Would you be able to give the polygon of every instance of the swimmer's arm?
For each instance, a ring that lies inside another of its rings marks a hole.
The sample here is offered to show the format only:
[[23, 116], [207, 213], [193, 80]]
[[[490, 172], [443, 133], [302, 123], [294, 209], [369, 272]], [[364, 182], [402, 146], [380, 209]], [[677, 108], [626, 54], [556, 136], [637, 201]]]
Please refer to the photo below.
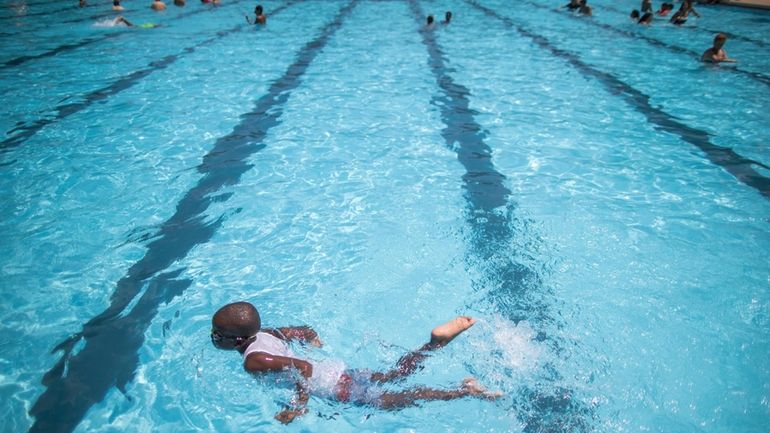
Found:
[[248, 355], [244, 362], [244, 369], [251, 373], [279, 372], [294, 368], [305, 378], [311, 378], [313, 369], [313, 365], [306, 361], [294, 358], [269, 354], [262, 352], [255, 352]]
[[246, 20], [248, 24], [252, 24], [249, 17], [247, 16], [249, 15], [244, 15]]
[[298, 341], [304, 343], [309, 343], [316, 347], [321, 347], [322, 343], [317, 333], [313, 329], [308, 326], [297, 326], [293, 327], [283, 327], [276, 330], [268, 329], [262, 330], [278, 338], [291, 341]]
[[291, 406], [286, 406], [283, 411], [279, 412], [274, 418], [284, 424], [292, 422], [295, 418], [304, 414], [307, 412], [306, 406], [309, 399], [309, 394], [304, 384], [300, 382], [297, 382], [297, 394], [296, 399], [293, 399]]

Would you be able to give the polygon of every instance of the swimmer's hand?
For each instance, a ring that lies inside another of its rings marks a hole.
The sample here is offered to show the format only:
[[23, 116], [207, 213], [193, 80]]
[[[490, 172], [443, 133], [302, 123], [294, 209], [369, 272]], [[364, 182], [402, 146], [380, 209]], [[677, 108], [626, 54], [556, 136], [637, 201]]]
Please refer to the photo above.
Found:
[[288, 409], [281, 412], [276, 415], [274, 418], [283, 424], [288, 424], [294, 420], [295, 418], [304, 414], [307, 412], [307, 408], [300, 409]]
[[323, 345], [323, 344], [319, 337], [316, 335], [309, 343], [313, 346], [317, 348], [321, 348]]

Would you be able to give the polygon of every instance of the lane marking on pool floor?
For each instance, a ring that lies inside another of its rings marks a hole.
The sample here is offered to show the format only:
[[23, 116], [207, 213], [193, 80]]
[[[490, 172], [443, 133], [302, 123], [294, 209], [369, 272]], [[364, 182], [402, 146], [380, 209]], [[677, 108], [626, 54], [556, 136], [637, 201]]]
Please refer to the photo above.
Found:
[[[17, 57], [0, 64], [0, 71], [11, 68], [17, 67], [30, 61], [51, 57], [55, 56], [63, 52], [71, 51], [91, 44], [130, 34], [127, 28], [126, 30], [119, 33], [108, 33], [104, 35], [84, 39], [78, 42], [64, 44], [50, 50], [34, 55], [26, 55]], [[173, 21], [193, 15], [211, 11], [207, 8], [205, 9], [199, 9], [179, 14], [169, 21]], [[245, 0], [236, 0], [221, 7], [222, 8], [233, 6]]]
[[[697, 61], [700, 61], [701, 54], [686, 48], [669, 44], [660, 40], [636, 33], [631, 31], [619, 29], [608, 24], [596, 22], [596, 21], [583, 16], [579, 16], [565, 11], [556, 11], [546, 6], [525, 0], [524, 2], [542, 10], [546, 10], [555, 14], [559, 14], [592, 26], [604, 29], [631, 39], [640, 39], [654, 46], [664, 48], [675, 53], [681, 54], [685, 54]], [[728, 68], [723, 69], [731, 73], [742, 75], [768, 86], [770, 86], [770, 77], [759, 72], [749, 71], [736, 66], [732, 66]]]
[[0, 8], [15, 9], [21, 7], [26, 7], [28, 8], [33, 6], [48, 5], [54, 4], [56, 3], [71, 2], [71, 0], [43, 0], [35, 2], [29, 1], [17, 0], [21, 3], [12, 3], [4, 5], [0, 5]]
[[15, 20], [24, 19], [30, 17], [44, 16], [49, 15], [54, 15], [64, 13], [70, 11], [76, 11], [99, 6], [95, 4], [91, 5], [87, 5], [81, 8], [74, 5], [61, 8], [56, 10], [35, 12], [21, 15], [7, 16], [0, 16], [0, 20], [10, 20], [17, 19]]
[[708, 133], [681, 123], [672, 116], [660, 109], [652, 106], [649, 101], [650, 97], [611, 74], [599, 70], [583, 62], [577, 55], [552, 45], [547, 38], [529, 31], [509, 18], [501, 15], [495, 11], [472, 0], [463, 0], [491, 17], [499, 20], [522, 35], [530, 39], [539, 46], [550, 51], [553, 55], [566, 61], [585, 76], [593, 78], [604, 85], [611, 94], [620, 96], [648, 120], [656, 129], [677, 136], [701, 150], [709, 161], [722, 168], [744, 184], [755, 189], [766, 199], [770, 199], [770, 178], [764, 176], [752, 167], [755, 166], [770, 170], [768, 166], [760, 162], [743, 157], [730, 148], [721, 147], [710, 142]]
[[[0, 142], [0, 154], [20, 145], [33, 136], [44, 127], [64, 119], [91, 106], [94, 102], [98, 102], [132, 87], [142, 79], [157, 71], [164, 69], [186, 55], [194, 52], [198, 49], [222, 38], [241, 31], [247, 25], [241, 24], [230, 29], [217, 32], [215, 37], [210, 38], [184, 49], [176, 54], [169, 55], [160, 59], [150, 62], [146, 68], [137, 70], [131, 73], [118, 78], [109, 85], [75, 98], [81, 101], [59, 105], [53, 109], [55, 115], [40, 118], [30, 123], [17, 126], [6, 133], [9, 137]], [[276, 15], [297, 2], [299, 0], [291, 0], [271, 11], [271, 16]], [[0, 165], [1, 166], [10, 165], [6, 162]]]
[[[442, 120], [446, 126], [441, 132], [447, 147], [455, 151], [466, 172], [462, 177], [468, 203], [467, 220], [472, 232], [470, 252], [487, 278], [484, 284], [489, 298], [500, 314], [515, 323], [526, 320], [537, 332], [539, 340], [547, 340], [558, 346], [558, 342], [547, 336], [542, 325], [552, 322], [549, 305], [538, 296], [532, 296], [534, 292], [546, 292], [540, 277], [535, 271], [511, 258], [513, 231], [511, 192], [504, 184], [506, 177], [496, 169], [492, 161], [492, 150], [484, 141], [484, 133], [470, 106], [470, 90], [452, 79], [444, 54], [436, 38], [435, 29], [423, 27], [424, 13], [416, 0], [408, 0], [414, 16], [420, 28], [420, 34], [428, 52], [428, 64], [442, 95], [433, 98], [433, 102], [440, 110]], [[573, 390], [557, 385], [561, 376], [553, 365], [545, 365], [541, 376], [548, 385], [541, 387], [526, 387], [521, 390], [523, 397], [519, 403], [528, 409], [517, 413], [523, 424], [525, 432], [556, 431], [587, 431], [596, 415], [576, 397]]]
[[84, 325], [82, 331], [57, 345], [53, 352], [63, 351], [62, 359], [42, 378], [47, 388], [29, 411], [36, 419], [29, 433], [70, 433], [76, 428], [91, 406], [102, 400], [112, 387], [125, 391], [139, 364], [138, 351], [144, 341], [144, 334], [162, 303], [167, 303], [187, 289], [193, 281], [178, 278], [184, 269], [167, 271], [169, 267], [186, 257], [193, 247], [208, 242], [224, 221], [224, 215], [207, 223], [204, 213], [212, 203], [227, 200], [232, 193], [218, 193], [223, 187], [237, 184], [243, 174], [253, 167], [246, 159], [268, 146], [263, 142], [270, 129], [280, 124], [283, 107], [311, 64], [356, 5], [356, 0], [352, 0], [341, 8], [333, 20], [324, 26], [318, 35], [300, 50], [283, 75], [274, 81], [265, 95], [255, 101], [253, 110], [240, 116], [241, 120], [228, 135], [219, 138], [198, 167], [202, 179], [178, 202], [175, 214], [162, 224], [142, 259], [135, 263], [118, 283], [107, 309]]

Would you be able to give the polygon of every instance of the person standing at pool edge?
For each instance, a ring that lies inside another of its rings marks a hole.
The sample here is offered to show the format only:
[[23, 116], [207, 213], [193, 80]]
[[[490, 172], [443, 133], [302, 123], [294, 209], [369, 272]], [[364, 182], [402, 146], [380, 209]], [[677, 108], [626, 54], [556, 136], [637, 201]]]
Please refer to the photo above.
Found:
[[449, 400], [467, 397], [474, 397], [493, 400], [502, 394], [488, 392], [472, 378], [465, 379], [458, 389], [443, 390], [420, 387], [396, 392], [385, 390], [382, 384], [404, 378], [421, 368], [422, 362], [431, 352], [444, 346], [475, 323], [473, 318], [461, 316], [433, 329], [430, 341], [417, 350], [407, 354], [398, 361], [396, 368], [387, 372], [374, 372], [367, 370], [347, 370], [324, 363], [314, 363], [295, 357], [287, 343], [293, 341], [321, 347], [321, 342], [316, 332], [307, 326], [267, 329], [261, 327], [261, 319], [256, 308], [248, 302], [235, 302], [221, 307], [212, 318], [211, 342], [214, 346], [223, 350], [236, 350], [244, 356], [243, 366], [246, 371], [253, 374], [294, 371], [301, 376], [296, 378], [297, 400], [293, 407], [286, 407], [274, 417], [285, 425], [307, 412], [306, 406], [310, 393], [342, 402], [373, 406], [386, 410], [396, 410], [416, 405], [418, 401]]
[[727, 35], [720, 33], [715, 36], [712, 47], [708, 48], [702, 55], [701, 60], [703, 62], [711, 62], [715, 63], [726, 62], [733, 63], [737, 61], [734, 59], [728, 58], [727, 54], [723, 47], [727, 39]]

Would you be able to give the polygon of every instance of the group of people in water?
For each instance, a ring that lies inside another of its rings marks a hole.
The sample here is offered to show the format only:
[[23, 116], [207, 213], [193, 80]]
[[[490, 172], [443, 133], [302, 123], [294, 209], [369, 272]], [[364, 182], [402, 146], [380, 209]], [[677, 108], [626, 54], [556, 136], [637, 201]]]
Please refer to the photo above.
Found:
[[[666, 2], [662, 3], [659, 10], [654, 11], [652, 0], [642, 0], [640, 9], [635, 9], [631, 12], [630, 17], [633, 21], [640, 25], [651, 25], [654, 16], [667, 17], [674, 9], [674, 4]], [[731, 63], [737, 60], [729, 58], [723, 47], [727, 39], [727, 34], [720, 33], [715, 36], [712, 47], [708, 48], [702, 55], [700, 60], [704, 62], [720, 63], [725, 62]], [[695, 9], [693, 5], [693, 0], [682, 0], [681, 6], [675, 13], [671, 14], [669, 21], [673, 24], [679, 26], [685, 24], [691, 14], [699, 18], [701, 16]], [[593, 9], [587, 5], [587, 0], [570, 0], [570, 2], [562, 7], [586, 16], [593, 16]], [[717, 0], [707, 1], [710, 4], [719, 2]]]
[[[446, 25], [450, 24], [452, 17], [452, 12], [450, 11], [446, 11], [445, 16], [445, 20], [440, 24]], [[429, 28], [430, 27], [434, 25], [435, 20], [433, 15], [428, 15], [426, 20], [426, 24]]]
[[[666, 2], [662, 3], [658, 11], [653, 12], [652, 0], [642, 0], [641, 6], [641, 10], [634, 9], [630, 14], [631, 19], [642, 25], [651, 25], [654, 16], [667, 17], [674, 8], [674, 4]], [[673, 24], [678, 26], [685, 24], [690, 14], [700, 17], [700, 14], [694, 9], [692, 0], [683, 0], [681, 5], [678, 11], [671, 15], [669, 21]]]
[[[161, 0], [152, 0], [151, 9], [158, 11], [162, 11], [166, 9], [166, 4]], [[118, 11], [123, 11], [124, 9], [120, 4], [120, 0], [113, 0], [113, 10]], [[217, 5], [221, 4], [221, 0], [201, 0], [201, 2], [205, 4], [209, 3]], [[186, 5], [186, 0], [173, 0], [174, 5], [182, 7]], [[88, 6], [87, 0], [79, 0], [79, 7], [83, 8], [84, 7]]]
[[[153, 23], [145, 23], [136, 26], [121, 15], [107, 22], [111, 26], [120, 26], [146, 28], [153, 28], [161, 26]], [[265, 25], [267, 21], [263, 6], [257, 5], [254, 11], [255, 16], [253, 20], [247, 15], [245, 16], [248, 24]], [[155, 11], [162, 11], [166, 10], [166, 4], [161, 0], [152, 0], [150, 8]], [[113, 0], [112, 11], [121, 12], [125, 10], [121, 4], [121, 0]], [[219, 5], [222, 0], [201, 0], [202, 3], [209, 3], [215, 5]], [[173, 0], [174, 4], [181, 7], [185, 6], [185, 0]], [[86, 0], [79, 0], [80, 7], [86, 7]], [[103, 25], [105, 23], [96, 23]]]

